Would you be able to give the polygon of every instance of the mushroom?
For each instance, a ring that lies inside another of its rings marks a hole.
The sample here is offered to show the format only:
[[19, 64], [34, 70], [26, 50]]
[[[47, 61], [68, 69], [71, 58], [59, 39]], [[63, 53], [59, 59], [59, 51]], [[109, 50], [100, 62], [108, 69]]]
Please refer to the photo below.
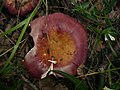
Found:
[[21, 16], [23, 16], [29, 12], [34, 9], [38, 2], [38, 0], [4, 0], [4, 6], [8, 9], [9, 13], [14, 14], [12, 15], [17, 15], [17, 14]]
[[43, 74], [47, 72], [49, 68], [54, 61], [56, 62], [52, 67], [56, 70], [64, 71], [65, 72], [72, 75], [76, 75], [77, 69], [79, 65], [84, 63], [86, 59], [87, 53], [87, 42], [88, 38], [87, 37], [87, 33], [85, 29], [81, 23], [69, 16], [62, 13], [55, 13], [49, 15], [40, 17], [34, 20], [30, 23], [31, 28], [31, 32], [30, 34], [32, 37], [34, 41], [34, 47], [28, 52], [23, 61], [23, 62], [25, 66], [31, 74], [35, 77], [42, 77]]

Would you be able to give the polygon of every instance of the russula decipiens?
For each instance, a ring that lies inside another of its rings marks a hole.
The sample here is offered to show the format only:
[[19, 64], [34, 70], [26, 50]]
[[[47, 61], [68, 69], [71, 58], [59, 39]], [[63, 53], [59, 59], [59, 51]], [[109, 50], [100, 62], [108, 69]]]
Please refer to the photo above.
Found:
[[67, 15], [60, 13], [56, 13], [41, 17], [40, 17], [34, 20], [30, 23], [31, 29], [31, 33], [29, 34], [33, 37], [34, 43], [34, 47], [28, 52], [23, 61], [24, 64], [31, 74], [36, 77], [41, 77], [49, 68], [51, 64], [50, 61], [52, 61], [52, 60], [57, 62], [58, 63], [54, 64], [54, 70], [60, 70], [73, 75], [76, 75], [76, 72], [79, 65], [85, 62], [86, 57], [87, 53], [87, 34], [84, 28], [79, 22]]
[[14, 14], [12, 15], [17, 15], [17, 14], [21, 16], [23, 16], [29, 12], [34, 9], [38, 2], [38, 0], [4, 0], [4, 6], [8, 9], [9, 13]]

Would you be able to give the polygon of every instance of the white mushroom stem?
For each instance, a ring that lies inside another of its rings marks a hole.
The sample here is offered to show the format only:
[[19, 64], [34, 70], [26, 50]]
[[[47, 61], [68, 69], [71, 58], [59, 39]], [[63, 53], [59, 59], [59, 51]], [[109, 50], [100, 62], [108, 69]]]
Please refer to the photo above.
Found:
[[47, 71], [44, 73], [43, 74], [41, 77], [41, 79], [45, 78], [46, 77], [48, 72], [51, 71], [50, 74], [54, 74], [55, 75], [51, 70], [53, 70], [53, 65], [57, 63], [57, 61], [55, 61], [52, 59], [53, 60], [49, 60], [47, 61], [52, 63], [51, 64]]
[[48, 60], [48, 62], [52, 62], [50, 63], [56, 64], [57, 62], [58, 61]]

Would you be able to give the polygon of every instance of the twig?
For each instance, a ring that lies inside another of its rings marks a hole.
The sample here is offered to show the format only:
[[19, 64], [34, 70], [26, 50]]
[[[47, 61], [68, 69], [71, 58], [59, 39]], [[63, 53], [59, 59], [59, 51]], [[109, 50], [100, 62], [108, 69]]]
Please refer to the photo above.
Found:
[[[5, 36], [11, 43], [15, 45], [15, 44], [6, 34]], [[0, 32], [3, 33], [3, 32], [0, 28]]]
[[[14, 46], [12, 47], [6, 51], [1, 54], [0, 53], [0, 57], [1, 57], [13, 49], [14, 49]], [[25, 40], [25, 39], [21, 41], [20, 44], [24, 42]]]
[[22, 75], [21, 74], [21, 78], [31, 87], [35, 90], [40, 90], [26, 78]]
[[46, 1], [46, 17], [48, 14], [48, 4], [47, 0]]
[[94, 75], [102, 73], [106, 73], [111, 71], [120, 70], [120, 68], [112, 68], [114, 69], [107, 70], [96, 72], [91, 73], [83, 75], [76, 77], [77, 78], [85, 77]]

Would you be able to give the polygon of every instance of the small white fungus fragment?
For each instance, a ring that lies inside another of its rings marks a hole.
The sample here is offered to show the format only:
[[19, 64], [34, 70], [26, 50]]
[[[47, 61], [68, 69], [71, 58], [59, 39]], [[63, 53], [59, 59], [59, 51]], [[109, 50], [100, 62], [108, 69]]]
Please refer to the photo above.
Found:
[[116, 89], [111, 89], [105, 86], [103, 89], [104, 90], [114, 90]]
[[47, 61], [52, 63], [51, 64], [47, 71], [44, 73], [43, 74], [41, 77], [41, 79], [45, 78], [46, 77], [48, 72], [51, 71], [49, 74], [50, 76], [50, 74], [54, 74], [55, 75], [51, 70], [53, 70], [53, 65], [57, 63], [57, 61], [53, 60], [49, 60]]
[[[115, 39], [112, 35], [108, 34], [108, 35], [110, 39], [110, 40], [115, 41]], [[108, 39], [106, 35], [105, 36], [105, 41], [108, 41]]]

